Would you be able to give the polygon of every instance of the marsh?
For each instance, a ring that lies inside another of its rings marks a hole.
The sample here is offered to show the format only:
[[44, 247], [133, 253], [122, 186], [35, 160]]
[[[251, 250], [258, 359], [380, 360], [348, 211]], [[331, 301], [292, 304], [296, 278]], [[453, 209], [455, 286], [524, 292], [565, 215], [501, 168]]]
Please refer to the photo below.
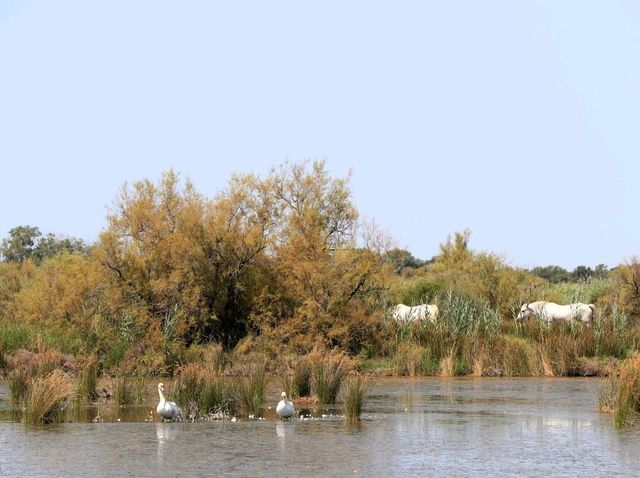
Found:
[[[279, 420], [274, 411], [279, 396], [276, 389], [269, 390], [261, 419], [232, 421], [163, 423], [145, 421], [156, 401], [113, 411], [107, 403], [86, 407], [80, 415], [70, 409], [66, 423], [47, 427], [26, 427], [14, 420], [7, 409], [6, 383], [0, 384], [0, 476], [15, 476], [372, 476], [636, 476], [640, 465], [640, 434], [637, 429], [619, 430], [612, 426], [611, 416], [597, 413], [596, 404], [602, 380], [595, 378], [426, 378], [414, 379], [382, 378], [370, 382], [360, 425], [350, 426], [341, 418], [339, 408], [318, 406], [307, 410], [305, 419]], [[101, 424], [91, 422], [98, 412], [104, 420]]]

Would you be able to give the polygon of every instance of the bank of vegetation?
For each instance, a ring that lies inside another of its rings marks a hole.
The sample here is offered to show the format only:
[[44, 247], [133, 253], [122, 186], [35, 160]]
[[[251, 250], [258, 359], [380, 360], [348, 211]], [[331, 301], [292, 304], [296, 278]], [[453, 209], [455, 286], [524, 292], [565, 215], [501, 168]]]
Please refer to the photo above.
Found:
[[[640, 261], [632, 258], [614, 268], [581, 266], [571, 273], [554, 265], [528, 270], [510, 266], [502, 256], [469, 248], [470, 231], [457, 232], [445, 239], [430, 260], [421, 260], [399, 248], [373, 225], [361, 222], [351, 198], [348, 178], [332, 178], [321, 161], [275, 167], [266, 177], [236, 174], [214, 198], [205, 197], [173, 171], [166, 172], [157, 183], [146, 179], [120, 189], [96, 244], [43, 234], [34, 226], [18, 226], [2, 241], [0, 269], [0, 371], [18, 387], [35, 377], [48, 377], [54, 369], [81, 374], [85, 367], [106, 376], [182, 376], [184, 388], [204, 375], [193, 367], [208, 363], [207, 374], [239, 375], [260, 362], [266, 371], [309, 385], [294, 375], [308, 373], [319, 388], [322, 371], [305, 372], [303, 360], [311, 354], [334, 354], [349, 362], [349, 372], [409, 375], [498, 375], [505, 376], [606, 374], [616, 370], [616, 363], [639, 350]], [[536, 300], [594, 303], [598, 309], [592, 326], [576, 323], [550, 325], [534, 321], [518, 324], [513, 320], [521, 303]], [[438, 323], [395, 325], [388, 320], [388, 307], [397, 304], [438, 303], [440, 311]], [[252, 409], [251, 390], [261, 383], [248, 384], [244, 408]]]

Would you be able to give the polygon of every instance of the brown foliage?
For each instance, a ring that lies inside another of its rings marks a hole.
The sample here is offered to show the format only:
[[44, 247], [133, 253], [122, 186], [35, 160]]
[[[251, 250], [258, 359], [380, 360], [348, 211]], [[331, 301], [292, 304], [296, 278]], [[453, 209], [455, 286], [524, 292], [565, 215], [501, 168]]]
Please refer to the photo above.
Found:
[[46, 374], [55, 369], [63, 369], [67, 371], [74, 371], [76, 368], [75, 360], [70, 356], [62, 353], [56, 350], [44, 350], [39, 352], [35, 352], [24, 349], [19, 349], [5, 357], [7, 370], [24, 370], [31, 376], [37, 375], [41, 376]]
[[614, 282], [617, 287], [613, 289], [618, 291], [618, 300], [622, 307], [622, 311], [634, 318], [640, 317], [640, 257], [632, 257], [631, 259], [614, 270], [612, 274]]

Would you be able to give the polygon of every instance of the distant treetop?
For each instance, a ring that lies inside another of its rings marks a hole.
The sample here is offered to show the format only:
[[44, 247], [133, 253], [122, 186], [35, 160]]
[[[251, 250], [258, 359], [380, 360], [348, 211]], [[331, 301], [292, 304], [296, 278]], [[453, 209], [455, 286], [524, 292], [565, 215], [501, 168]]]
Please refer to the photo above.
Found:
[[609, 272], [608, 267], [603, 264], [599, 264], [593, 269], [583, 265], [578, 266], [571, 272], [557, 265], [550, 265], [542, 267], [534, 267], [530, 272], [537, 276], [547, 280], [552, 283], [571, 282], [585, 282], [592, 278], [606, 278]]
[[37, 263], [41, 263], [46, 259], [55, 255], [63, 253], [77, 253], [86, 254], [89, 248], [81, 239], [66, 237], [59, 237], [50, 233], [43, 235], [37, 227], [25, 225], [12, 228], [9, 232], [9, 237], [3, 239], [0, 248], [0, 256], [3, 261], [19, 263], [29, 259]]

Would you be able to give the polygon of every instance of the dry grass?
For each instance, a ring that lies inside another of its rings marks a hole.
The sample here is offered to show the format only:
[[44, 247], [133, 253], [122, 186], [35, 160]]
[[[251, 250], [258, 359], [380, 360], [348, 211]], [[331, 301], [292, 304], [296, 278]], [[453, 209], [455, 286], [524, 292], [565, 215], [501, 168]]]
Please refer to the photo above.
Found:
[[538, 351], [538, 355], [540, 359], [540, 363], [542, 368], [542, 372], [544, 376], [554, 376], [553, 366], [547, 352], [539, 345], [537, 347]]
[[75, 363], [71, 357], [55, 350], [41, 349], [35, 352], [24, 349], [19, 349], [10, 355], [5, 355], [6, 368], [9, 370], [23, 369], [27, 371], [30, 376], [45, 376], [56, 368], [75, 369]]
[[440, 364], [440, 375], [444, 377], [453, 377], [455, 374], [455, 349], [451, 348], [445, 357], [441, 359]]
[[224, 372], [226, 365], [226, 356], [221, 344], [215, 343], [217, 344], [212, 344], [205, 347], [202, 353], [202, 362], [204, 366], [214, 374], [221, 374]]
[[433, 373], [435, 366], [432, 362], [431, 350], [429, 346], [424, 346], [411, 342], [405, 342], [398, 345], [394, 358], [394, 368], [397, 375], [416, 376], [429, 375]]
[[481, 377], [485, 369], [485, 366], [487, 362], [488, 355], [484, 347], [474, 356], [472, 366], [472, 375], [475, 377]]
[[26, 424], [42, 424], [55, 423], [61, 420], [64, 403], [74, 394], [75, 390], [73, 379], [60, 370], [54, 370], [45, 377], [35, 378], [30, 381], [28, 394], [24, 404], [23, 422]]
[[540, 375], [541, 366], [538, 357], [533, 346], [523, 338], [510, 336], [504, 336], [501, 341], [501, 345], [499, 351], [502, 361], [502, 368], [504, 376], [533, 376]]

